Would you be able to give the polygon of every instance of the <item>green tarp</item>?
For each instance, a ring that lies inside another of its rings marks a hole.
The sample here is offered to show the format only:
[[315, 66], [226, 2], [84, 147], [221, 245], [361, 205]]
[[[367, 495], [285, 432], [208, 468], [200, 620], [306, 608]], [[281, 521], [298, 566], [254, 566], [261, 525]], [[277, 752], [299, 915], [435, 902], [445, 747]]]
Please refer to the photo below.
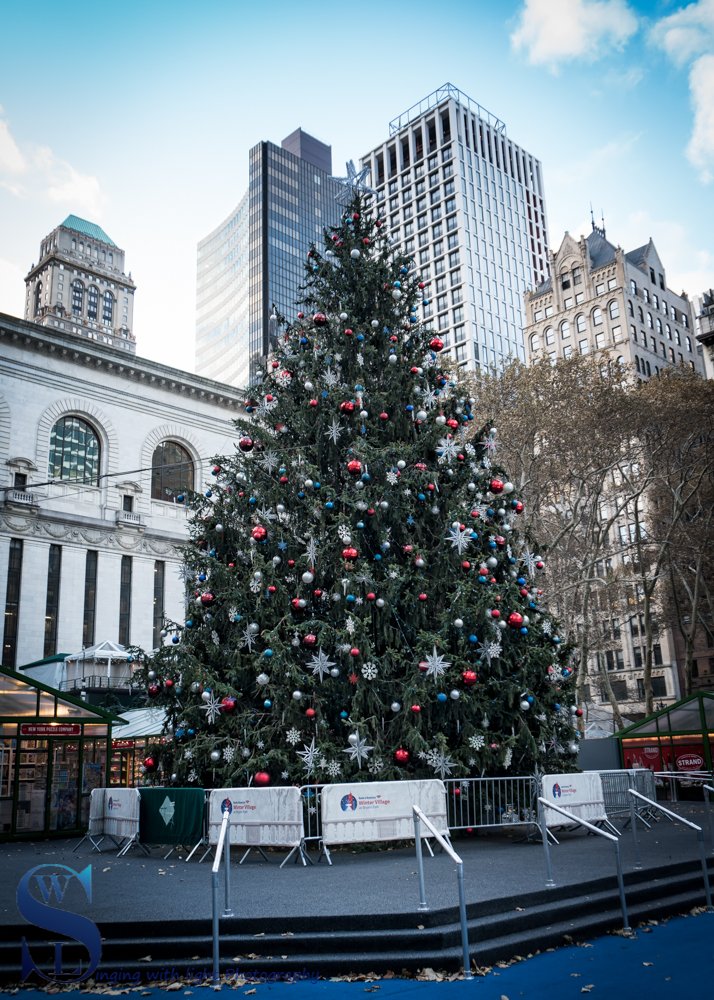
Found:
[[203, 831], [205, 794], [202, 788], [147, 788], [139, 788], [140, 796], [140, 817], [139, 838], [141, 842], [146, 844], [195, 846], [202, 839]]

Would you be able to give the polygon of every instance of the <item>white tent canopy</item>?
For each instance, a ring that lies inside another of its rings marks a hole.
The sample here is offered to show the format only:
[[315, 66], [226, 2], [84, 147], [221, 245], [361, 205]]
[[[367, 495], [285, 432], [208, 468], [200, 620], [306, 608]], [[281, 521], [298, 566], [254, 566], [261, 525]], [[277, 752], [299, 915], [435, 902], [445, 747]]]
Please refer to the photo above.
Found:
[[167, 713], [164, 709], [150, 707], [145, 708], [122, 711], [121, 716], [126, 724], [114, 724], [113, 729], [113, 739], [118, 740], [131, 739], [146, 736], [161, 736]]

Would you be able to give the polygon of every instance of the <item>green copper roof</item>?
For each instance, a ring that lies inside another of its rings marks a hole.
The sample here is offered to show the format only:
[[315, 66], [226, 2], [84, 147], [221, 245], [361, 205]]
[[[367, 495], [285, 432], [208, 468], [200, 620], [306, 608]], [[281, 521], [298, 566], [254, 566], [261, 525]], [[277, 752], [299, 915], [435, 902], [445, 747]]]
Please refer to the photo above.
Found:
[[65, 228], [67, 228], [94, 239], [115, 247], [116, 245], [99, 226], [74, 215], [69, 215], [61, 225]]

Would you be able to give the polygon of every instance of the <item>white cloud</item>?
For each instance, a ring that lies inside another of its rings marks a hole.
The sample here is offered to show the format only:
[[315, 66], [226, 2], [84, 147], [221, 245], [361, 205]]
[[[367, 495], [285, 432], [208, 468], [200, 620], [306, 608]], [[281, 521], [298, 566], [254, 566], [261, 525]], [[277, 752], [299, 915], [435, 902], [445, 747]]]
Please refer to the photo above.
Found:
[[27, 164], [25, 159], [9, 129], [7, 122], [0, 120], [0, 173], [17, 175], [23, 173], [27, 168]]
[[690, 91], [694, 112], [694, 121], [692, 135], [687, 148], [688, 159], [699, 171], [703, 183], [708, 183], [714, 178], [714, 55], [705, 55], [696, 60], [690, 72]]
[[577, 59], [597, 59], [613, 48], [622, 48], [638, 27], [638, 19], [624, 0], [525, 0], [518, 25], [511, 37], [511, 43], [515, 50], [525, 50], [529, 62], [534, 65], [546, 65], [555, 71], [559, 63]]
[[698, 0], [659, 20], [651, 29], [650, 38], [661, 49], [676, 66], [683, 67], [689, 65], [689, 80], [690, 96], [694, 114], [693, 130], [687, 149], [687, 158], [698, 171], [702, 181], [708, 184], [714, 177], [714, 0]]
[[691, 297], [700, 294], [711, 286], [714, 273], [714, 253], [695, 244], [698, 237], [678, 221], [657, 219], [644, 210], [630, 214], [617, 222], [617, 233], [612, 236], [628, 251], [646, 243], [652, 237], [666, 271], [667, 286], [677, 293], [684, 291]]
[[651, 38], [668, 56], [674, 63], [681, 66], [687, 64], [690, 60], [711, 50], [714, 45], [714, 0], [698, 0], [661, 19], [655, 23], [650, 33]]
[[99, 180], [93, 175], [83, 174], [69, 163], [61, 159], [48, 147], [27, 144], [24, 148], [14, 137], [7, 122], [0, 117], [0, 188], [16, 198], [37, 201], [45, 200], [66, 210], [86, 215], [95, 220], [102, 217], [105, 200]]

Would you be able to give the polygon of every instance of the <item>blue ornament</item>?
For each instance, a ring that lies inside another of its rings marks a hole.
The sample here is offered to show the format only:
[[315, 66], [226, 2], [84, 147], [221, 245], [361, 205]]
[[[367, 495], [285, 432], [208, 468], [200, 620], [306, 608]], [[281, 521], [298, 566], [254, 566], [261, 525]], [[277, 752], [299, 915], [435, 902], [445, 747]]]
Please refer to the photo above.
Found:
[[360, 392], [364, 391], [364, 388], [362, 384], [357, 383], [354, 387], [354, 391], [356, 392]]
[[178, 494], [176, 500], [177, 498], [177, 502], [182, 503], [184, 502], [185, 498], [183, 494]]
[[216, 555], [217, 554], [215, 549], [210, 549], [209, 552], [209, 556], [211, 557], [215, 557]]
[[186, 628], [190, 628], [193, 626], [193, 622], [190, 618], [189, 620], [186, 620], [185, 625]]
[[517, 582], [519, 586], [524, 586], [526, 583], [526, 579], [522, 576], [517, 578], [516, 582]]
[[253, 496], [252, 495], [249, 499], [249, 504], [254, 505], [257, 503], [257, 498]]
[[437, 700], [441, 703], [443, 703], [447, 701], [447, 696], [444, 692], [439, 692], [437, 695]]
[[375, 553], [374, 556], [374, 561], [381, 561], [382, 557], [381, 553]]
[[326, 509], [330, 510], [334, 509], [334, 503], [331, 501], [327, 501], [325, 505]]
[[187, 733], [188, 736], [191, 737], [195, 736], [195, 729], [193, 728], [188, 728]]
[[365, 525], [363, 521], [358, 521], [356, 525], [357, 528], [360, 529], [364, 529]]
[[209, 489], [205, 491], [205, 495], [207, 498], [211, 498], [212, 496], [212, 490]]
[[340, 712], [340, 718], [344, 719], [349, 718], [348, 713], [345, 709]]
[[528, 703], [532, 705], [534, 703], [535, 699], [533, 695], [528, 695], [526, 701], [527, 699]]
[[172, 638], [172, 643], [176, 644], [179, 643], [180, 639], [181, 638], [177, 635], [173, 635]]
[[488, 543], [489, 548], [493, 549], [497, 549], [497, 544], [494, 540], [490, 540]]
[[355, 339], [360, 343], [364, 341], [364, 339], [365, 339], [363, 334], [359, 333], [356, 337]]
[[268, 648], [264, 650], [263, 655], [265, 658], [272, 658], [273, 654], [273, 650], [270, 648]]
[[366, 472], [362, 474], [361, 479], [364, 483], [371, 481], [371, 476], [370, 474]]
[[204, 582], [207, 578], [206, 574], [204, 573], [200, 573], [198, 577], [198, 581]]
[[472, 635], [469, 635], [468, 641], [473, 644], [476, 644], [478, 641], [478, 637], [474, 634], [470, 634]]
[[393, 283], [393, 287], [396, 288], [401, 288], [401, 281], [397, 280], [396, 279]]
[[415, 407], [411, 404], [407, 404], [405, 407], [406, 412], [410, 412], [409, 413], [413, 412], [414, 408]]
[[269, 699], [265, 699], [263, 703], [263, 707], [267, 710], [271, 708], [272, 706], [272, 701]]
[[349, 593], [346, 597], [346, 602], [350, 604], [355, 603], [356, 599], [355, 595]]
[[321, 484], [318, 480], [313, 483], [313, 489], [316, 490], [320, 490], [321, 486]]
[[304, 490], [303, 492], [302, 490], [297, 493], [297, 497], [302, 500], [305, 496]]
[[520, 634], [523, 635], [527, 635], [529, 630], [528, 631], [528, 627], [524, 626], [523, 625], [520, 629]]
[[423, 502], [426, 498], [425, 494], [421, 493], [420, 492], [417, 496], [418, 500]]

